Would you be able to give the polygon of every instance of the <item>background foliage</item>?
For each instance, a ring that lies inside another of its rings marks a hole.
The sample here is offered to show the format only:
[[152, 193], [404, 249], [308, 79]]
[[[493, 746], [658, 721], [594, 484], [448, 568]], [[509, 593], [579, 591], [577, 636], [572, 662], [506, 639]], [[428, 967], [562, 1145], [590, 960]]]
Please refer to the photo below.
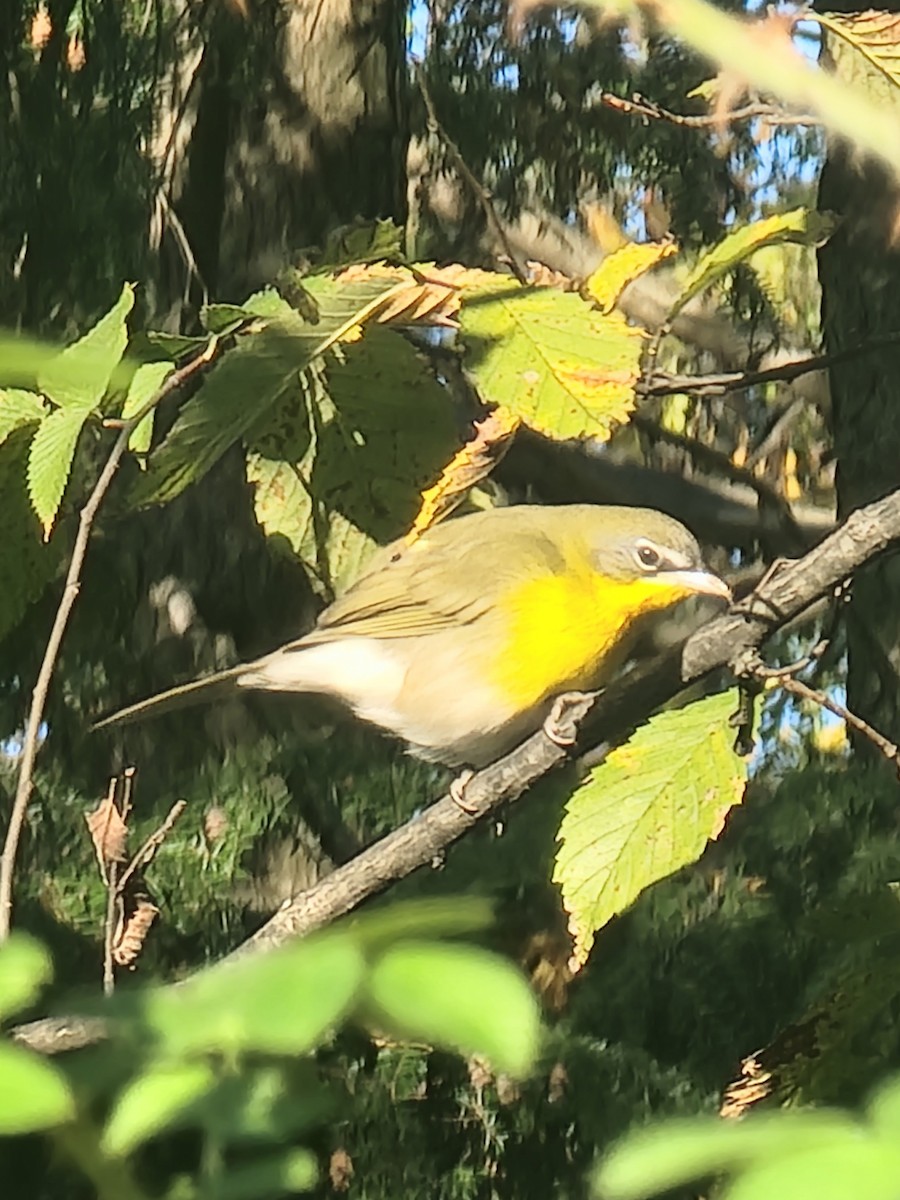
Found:
[[[436, 510], [518, 501], [651, 503], [683, 517], [740, 587], [780, 554], [802, 554], [842, 512], [897, 485], [894, 418], [877, 388], [897, 373], [890, 342], [845, 364], [831, 395], [822, 373], [717, 390], [670, 377], [773, 367], [821, 347], [816, 251], [821, 247], [826, 349], [892, 333], [896, 145], [881, 123], [896, 100], [896, 22], [737, 26], [714, 23], [742, 9], [685, 4], [676, 30], [653, 4], [563, 14], [536, 5], [366, 3], [12, 0], [0, 16], [0, 321], [10, 332], [0, 344], [0, 812], [10, 808], [28, 705], [83, 506], [121, 422], [138, 412], [176, 367], [207, 347], [216, 365], [147, 415], [105, 501], [49, 695], [35, 792], [15, 883], [16, 923], [44, 941], [52, 957], [21, 940], [0, 956], [0, 1016], [94, 1010], [101, 982], [108, 895], [84, 818], [122, 767], [137, 763], [129, 844], [139, 847], [181, 799], [187, 803], [147, 870], [139, 900], [159, 911], [133, 976], [121, 969], [114, 1009], [131, 1017], [123, 1043], [45, 1062], [4, 1040], [0, 1077], [38, 1107], [9, 1109], [0, 1155], [32, 1196], [114, 1195], [220, 1195], [314, 1187], [364, 1196], [636, 1195], [732, 1169], [729, 1196], [826, 1194], [783, 1127], [690, 1127], [660, 1142], [659, 1168], [642, 1143], [590, 1176], [593, 1161], [625, 1130], [662, 1114], [738, 1112], [760, 1103], [863, 1105], [880, 1074], [898, 1066], [896, 777], [819, 707], [767, 690], [749, 765], [727, 748], [727, 696], [662, 713], [577, 789], [580, 768], [558, 773], [495, 829], [476, 829], [439, 864], [392, 889], [421, 908], [427, 898], [489, 892], [496, 918], [469, 935], [517, 963], [541, 1001], [546, 1032], [536, 1061], [533, 1030], [506, 1061], [503, 1033], [529, 1026], [530, 1001], [498, 959], [429, 938], [468, 930], [407, 927], [379, 944], [302, 1045], [236, 1044], [228, 995], [201, 996], [210, 1043], [166, 1048], [178, 994], [160, 986], [225, 954], [281, 902], [408, 818], [444, 787], [443, 773], [327, 713], [264, 696], [137, 728], [117, 742], [86, 735], [89, 722], [123, 701], [266, 650], [310, 625], [319, 606], [416, 520], [424, 491]], [[804, 676], [899, 739], [891, 556], [859, 579], [851, 601], [779, 635], [766, 654], [789, 663], [828, 633], [828, 646]], [[654, 795], [652, 835], [677, 834], [663, 857], [615, 855], [614, 901], [596, 908], [597, 861], [590, 855], [584, 904], [572, 906], [572, 861], [605, 840], [601, 801], [642, 796], [621, 769], [626, 760]], [[229, 1156], [256, 1121], [295, 1176], [242, 1176]], [[893, 1091], [870, 1102], [871, 1196], [897, 1169], [878, 1137], [892, 1136]], [[681, 774], [710, 771], [698, 814], [671, 820], [693, 797], [664, 750], [697, 742]], [[874, 154], [862, 184], [822, 127], [854, 136]], [[296, 980], [272, 976], [252, 1013], [265, 1033]], [[651, 632], [644, 653], [678, 640], [702, 614], [683, 612]], [[467, 1012], [441, 1004], [456, 993], [478, 1014], [510, 1018], [465, 1037]], [[320, 963], [304, 995], [336, 995], [342, 971]], [[803, 1127], [815, 1145], [847, 1123], [827, 1117]], [[831, 79], [811, 69], [822, 36], [836, 65]], [[176, 1112], [193, 1114], [205, 1137], [174, 1131]], [[344, 953], [358, 935], [337, 931], [317, 944]], [[697, 731], [714, 708], [716, 746]], [[49, 1164], [39, 1127], [65, 1158]], [[248, 996], [268, 969], [251, 963]]]

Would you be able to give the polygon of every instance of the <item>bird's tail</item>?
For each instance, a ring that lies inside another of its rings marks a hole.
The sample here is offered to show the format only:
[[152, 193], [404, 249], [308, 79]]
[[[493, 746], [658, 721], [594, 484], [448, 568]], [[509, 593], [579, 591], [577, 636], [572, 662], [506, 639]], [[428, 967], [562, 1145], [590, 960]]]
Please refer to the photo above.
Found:
[[174, 687], [126, 707], [96, 722], [92, 727], [93, 731], [133, 722], [195, 705], [225, 698], [236, 690], [238, 677], [247, 671], [247, 663], [237, 667], [222, 671], [185, 684]]

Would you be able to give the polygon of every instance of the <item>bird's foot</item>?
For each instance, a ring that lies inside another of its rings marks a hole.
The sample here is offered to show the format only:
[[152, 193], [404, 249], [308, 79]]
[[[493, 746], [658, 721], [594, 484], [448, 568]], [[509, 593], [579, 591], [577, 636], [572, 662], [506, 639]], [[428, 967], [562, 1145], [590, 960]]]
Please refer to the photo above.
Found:
[[580, 723], [591, 707], [598, 693], [573, 691], [561, 694], [554, 699], [550, 712], [543, 724], [543, 730], [548, 738], [557, 745], [564, 748], [572, 746], [576, 741]]
[[475, 774], [474, 769], [466, 768], [450, 783], [449, 794], [451, 798], [462, 811], [468, 815], [474, 815], [478, 811], [465, 803], [465, 789]]

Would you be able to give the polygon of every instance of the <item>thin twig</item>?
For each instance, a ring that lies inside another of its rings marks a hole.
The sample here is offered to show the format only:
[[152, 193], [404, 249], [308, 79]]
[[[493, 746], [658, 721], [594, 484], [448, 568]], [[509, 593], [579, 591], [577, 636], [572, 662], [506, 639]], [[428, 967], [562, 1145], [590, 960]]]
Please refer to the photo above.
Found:
[[900, 773], [900, 751], [896, 745], [860, 717], [821, 690], [813, 688], [791, 675], [787, 675], [779, 679], [780, 686], [786, 691], [800, 698], [814, 703], [831, 712], [869, 740]]
[[414, 66], [418, 85], [426, 108], [429, 127], [442, 140], [457, 170], [469, 187], [480, 205], [490, 228], [501, 244], [512, 271], [518, 281], [524, 285], [528, 283], [527, 277], [519, 262], [508, 236], [498, 216], [489, 192], [468, 166], [460, 150], [439, 121], [432, 97], [428, 88], [423, 64], [415, 61]]
[[114, 860], [109, 863], [107, 874], [107, 901], [104, 928], [103, 975], [103, 990], [105, 995], [109, 996], [113, 994], [115, 986], [115, 979], [113, 949], [121, 899], [118, 876], [120, 863]]
[[[642, 397], [659, 397], [680, 393], [702, 396], [717, 396], [771, 382], [789, 382], [805, 374], [828, 368], [835, 365], [900, 343], [900, 332], [892, 332], [856, 344], [835, 352], [811, 356], [757, 371], [719, 373], [703, 375], [681, 375], [656, 372], [649, 357], [650, 367], [645, 373], [645, 379], [638, 384], [636, 390]], [[657, 336], [669, 330], [664, 326]]]
[[118, 889], [120, 896], [135, 871], [140, 870], [148, 865], [187, 806], [187, 801], [179, 800], [172, 807], [163, 822], [154, 832], [150, 834], [131, 860], [119, 879]]
[[17, 853], [34, 784], [33, 775], [40, 731], [50, 683], [65, 631], [80, 588], [81, 575], [93, 523], [127, 449], [130, 436], [147, 414], [165, 398], [213, 361], [218, 351], [218, 338], [213, 334], [202, 352], [182, 367], [174, 371], [154, 394], [127, 423], [119, 433], [91, 494], [81, 511], [78, 528], [62, 594], [34, 688], [24, 740], [16, 790], [0, 863], [0, 942], [8, 938], [11, 922], [13, 883]]
[[772, 126], [818, 126], [822, 124], [820, 118], [807, 113], [791, 114], [773, 104], [757, 102], [729, 111], [696, 115], [679, 114], [666, 109], [636, 92], [629, 100], [605, 91], [598, 96], [599, 104], [627, 115], [636, 115], [646, 119], [660, 120], [687, 128], [703, 128], [720, 127], [738, 120], [760, 119]]

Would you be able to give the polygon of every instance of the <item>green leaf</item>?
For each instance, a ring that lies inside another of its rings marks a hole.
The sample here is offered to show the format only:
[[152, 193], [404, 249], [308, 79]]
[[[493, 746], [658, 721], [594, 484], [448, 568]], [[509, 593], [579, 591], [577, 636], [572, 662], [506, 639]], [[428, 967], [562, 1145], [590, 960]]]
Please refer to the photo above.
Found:
[[0, 1135], [24, 1134], [50, 1128], [72, 1119], [75, 1112], [75, 1103], [67, 1082], [62, 1074], [55, 1066], [24, 1049], [6, 1042], [0, 1042]]
[[669, 313], [667, 322], [671, 322], [694, 297], [764, 247], [787, 243], [817, 245], [827, 240], [835, 228], [836, 220], [831, 214], [816, 212], [801, 207], [791, 211], [766, 218], [735, 229], [701, 257], [683, 284], [682, 290]]
[[856, 1139], [841, 1138], [837, 1144], [825, 1145], [759, 1163], [740, 1176], [724, 1191], [723, 1200], [771, 1200], [774, 1196], [794, 1200], [896, 1200], [900, 1178], [900, 1149], [897, 1145], [863, 1138], [857, 1135]]
[[414, 900], [393, 903], [353, 919], [350, 925], [366, 952], [378, 951], [397, 941], [410, 938], [422, 939], [459, 936], [483, 931], [493, 923], [494, 914], [492, 902], [482, 897], [455, 896], [451, 898], [438, 897], [432, 898], [418, 897]]
[[241, 1144], [256, 1142], [286, 1142], [313, 1126], [321, 1126], [334, 1112], [334, 1099], [321, 1084], [314, 1062], [302, 1060], [255, 1068], [245, 1063], [239, 1073], [222, 1076], [217, 1087], [191, 1106], [182, 1123], [198, 1126], [222, 1143]]
[[28, 490], [35, 512], [42, 525], [45, 542], [49, 538], [70, 473], [79, 435], [88, 415], [88, 410], [76, 407], [56, 409], [42, 421], [32, 439], [29, 453], [27, 474]]
[[897, 17], [894, 11], [868, 10], [860, 13], [817, 13], [812, 18], [844, 40], [886, 77], [895, 88], [900, 88], [900, 54], [898, 50]]
[[175, 362], [201, 350], [208, 344], [208, 338], [201, 336], [190, 336], [154, 331], [149, 331], [146, 335], [147, 342], [157, 350], [166, 355], [171, 361]]
[[747, 766], [733, 749], [734, 731], [729, 721], [738, 701], [731, 691], [656, 716], [594, 771], [568, 802], [559, 833], [561, 844], [554, 870], [554, 881], [560, 884], [574, 942], [574, 966], [586, 962], [596, 931], [633, 902], [643, 889], [697, 858], [708, 840], [718, 836], [728, 811], [740, 801]]
[[608, 438], [614, 424], [624, 421], [634, 406], [643, 334], [617, 312], [601, 313], [577, 295], [550, 288], [524, 288], [508, 277], [483, 272], [484, 283], [465, 287], [460, 319], [466, 366], [486, 402], [502, 405], [539, 432], [561, 439], [590, 435]]
[[33, 392], [12, 389], [0, 390], [0, 446], [13, 431], [27, 425], [40, 422], [47, 413], [40, 396]]
[[[174, 369], [172, 362], [153, 362], [143, 364], [136, 370], [128, 390], [121, 414], [122, 420], [128, 420], [135, 414], [151, 399]], [[149, 448], [152, 435], [154, 412], [150, 411], [129, 437], [129, 448], [138, 453], [145, 453]]]
[[421, 1039], [466, 1054], [476, 1053], [486, 1056], [495, 1070], [522, 1077], [532, 1065], [538, 1046], [540, 1024], [536, 1001], [521, 974], [502, 958], [477, 948], [423, 941], [407, 941], [388, 949], [372, 968], [367, 988], [374, 1007], [374, 1022], [388, 1025], [402, 1037]]
[[28, 495], [26, 478], [29, 446], [32, 434], [30, 427], [22, 427], [12, 433], [0, 447], [0, 510], [3, 514], [4, 530], [0, 542], [0, 579], [4, 580], [0, 592], [0, 638], [4, 637], [21, 619], [30, 603], [38, 598], [55, 572], [62, 551], [59, 546], [42, 544], [41, 529]]
[[297, 1193], [311, 1190], [318, 1181], [318, 1165], [315, 1157], [311, 1152], [303, 1150], [290, 1150], [239, 1166], [230, 1165], [221, 1179], [217, 1179], [198, 1193], [199, 1200], [262, 1200], [266, 1197]]
[[[759, 1161], [768, 1161], [793, 1151], [818, 1152], [836, 1143], [846, 1147], [859, 1137], [859, 1126], [847, 1117], [825, 1112], [779, 1113], [751, 1117], [742, 1122], [697, 1118], [668, 1121], [630, 1135], [604, 1159], [594, 1177], [595, 1190], [605, 1200], [640, 1200], [724, 1172], [731, 1172]], [[792, 1194], [777, 1189], [770, 1194], [775, 1196]]]
[[145, 1141], [166, 1129], [180, 1124], [178, 1119], [190, 1105], [213, 1088], [217, 1080], [216, 1071], [205, 1061], [155, 1065], [128, 1084], [118, 1096], [102, 1136], [102, 1148], [105, 1153], [114, 1156], [126, 1155]]
[[359, 341], [342, 347], [340, 356], [329, 356], [323, 370], [312, 370], [305, 376], [306, 392], [283, 398], [267, 424], [255, 428], [247, 465], [248, 480], [255, 485], [256, 518], [269, 535], [284, 537], [296, 555], [312, 566], [328, 595], [340, 590], [356, 578], [376, 547], [393, 541], [410, 527], [420, 504], [421, 489], [431, 483], [456, 447], [457, 438], [452, 407], [445, 389], [436, 382], [413, 347], [397, 332], [375, 326]]
[[234, 332], [246, 323], [250, 314], [242, 306], [221, 303], [220, 304], [204, 305], [200, 311], [200, 322], [208, 332], [223, 336]]
[[867, 1107], [867, 1116], [874, 1127], [886, 1135], [900, 1137], [900, 1077], [895, 1075], [880, 1086], [871, 1099]]
[[0, 949], [0, 1019], [4, 1019], [25, 1008], [35, 999], [40, 990], [52, 977], [52, 964], [48, 953], [42, 945], [26, 935], [14, 934]]
[[126, 321], [134, 305], [134, 289], [126, 283], [116, 304], [93, 328], [78, 341], [66, 349], [43, 368], [38, 377], [39, 389], [63, 409], [76, 408], [84, 415], [99, 404], [124, 353], [128, 337]]
[[317, 936], [277, 951], [220, 968], [207, 970], [179, 987], [151, 990], [145, 995], [145, 1017], [169, 1057], [217, 1051], [229, 1055], [242, 1052], [281, 1053], [304, 1053], [317, 1045], [351, 1005], [364, 976], [365, 963], [355, 938], [344, 932]]
[[238, 336], [236, 345], [212, 370], [195, 395], [185, 404], [165, 441], [150, 457], [148, 469], [132, 491], [132, 503], [143, 505], [169, 501], [200, 479], [231, 446], [268, 415], [280, 400], [297, 392], [301, 372], [312, 360], [343, 337], [376, 309], [380, 298], [392, 291], [381, 281], [365, 280], [340, 286], [319, 281], [320, 321], [314, 325], [301, 320], [282, 299], [272, 303], [278, 314], [269, 318], [261, 328], [253, 328]]
[[52, 342], [46, 342], [15, 332], [0, 329], [0, 387], [21, 387], [36, 391], [39, 373], [60, 355], [60, 346]]

